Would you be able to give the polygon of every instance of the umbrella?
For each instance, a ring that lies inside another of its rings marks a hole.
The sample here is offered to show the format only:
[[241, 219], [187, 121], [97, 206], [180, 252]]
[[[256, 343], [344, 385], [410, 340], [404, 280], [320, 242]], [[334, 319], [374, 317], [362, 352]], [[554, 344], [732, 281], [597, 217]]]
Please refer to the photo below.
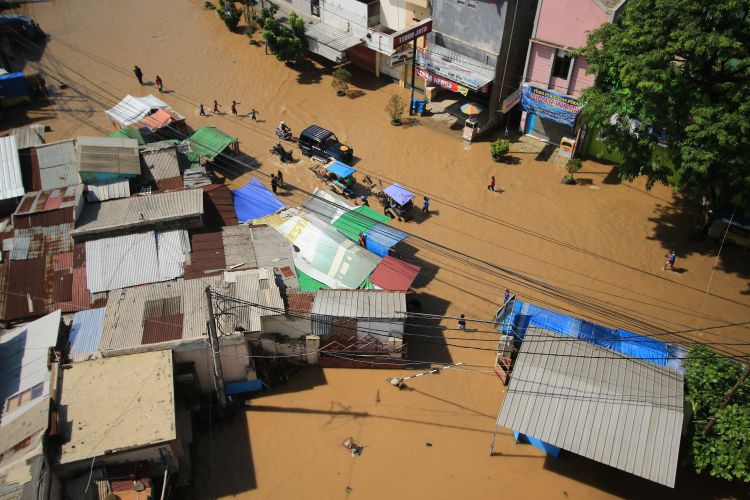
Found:
[[460, 109], [464, 114], [471, 115], [476, 115], [481, 113], [482, 111], [482, 107], [481, 109], [478, 105], [471, 103], [466, 103], [460, 107]]

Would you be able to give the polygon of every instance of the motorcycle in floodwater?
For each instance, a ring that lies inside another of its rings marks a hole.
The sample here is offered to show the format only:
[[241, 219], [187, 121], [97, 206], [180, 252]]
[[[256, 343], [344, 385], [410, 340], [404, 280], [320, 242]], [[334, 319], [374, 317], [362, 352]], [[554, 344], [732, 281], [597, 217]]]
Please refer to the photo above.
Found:
[[292, 163], [294, 160], [291, 149], [287, 152], [279, 142], [274, 147], [270, 149], [270, 153], [279, 157], [282, 163]]
[[295, 143], [297, 142], [297, 138], [292, 135], [291, 129], [284, 129], [277, 127], [275, 131], [276, 135], [277, 135], [278, 139]]

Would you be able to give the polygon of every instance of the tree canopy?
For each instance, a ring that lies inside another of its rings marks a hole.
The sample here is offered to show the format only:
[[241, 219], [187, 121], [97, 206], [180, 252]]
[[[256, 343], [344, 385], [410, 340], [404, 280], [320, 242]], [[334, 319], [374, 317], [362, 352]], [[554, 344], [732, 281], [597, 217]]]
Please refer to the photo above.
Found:
[[630, 180], [646, 175], [648, 188], [657, 182], [673, 184], [676, 190], [693, 197], [709, 194], [720, 204], [731, 202], [746, 204], [750, 201], [750, 163], [747, 159], [750, 135], [750, 8], [747, 0], [628, 0], [623, 13], [611, 24], [606, 24], [589, 34], [586, 46], [578, 52], [587, 58], [589, 72], [597, 74], [595, 86], [583, 92], [584, 112], [587, 121], [601, 128], [610, 144], [625, 157], [618, 171], [622, 179]]
[[286, 62], [299, 62], [304, 56], [307, 45], [304, 20], [292, 12], [288, 17], [288, 27], [272, 17], [268, 17], [264, 19], [263, 30], [263, 36], [270, 51], [280, 60]]
[[[710, 475], [730, 480], [737, 479], [750, 483], [750, 382], [746, 381], [739, 389], [728, 406], [721, 410], [718, 410], [726, 394], [739, 379], [743, 370], [740, 364], [719, 356], [705, 346], [699, 345], [691, 349], [685, 364], [686, 370], [685, 374], [687, 387], [686, 400], [691, 406], [693, 417], [691, 432], [691, 454], [696, 472], [708, 471]], [[710, 416], [716, 417], [716, 424], [706, 438], [702, 437], [702, 431]]]

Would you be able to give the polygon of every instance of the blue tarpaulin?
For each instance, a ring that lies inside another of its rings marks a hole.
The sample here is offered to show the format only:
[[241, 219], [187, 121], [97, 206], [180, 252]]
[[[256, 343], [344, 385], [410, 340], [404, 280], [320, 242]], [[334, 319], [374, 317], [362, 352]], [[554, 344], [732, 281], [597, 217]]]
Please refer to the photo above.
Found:
[[29, 93], [24, 74], [21, 72], [17, 72], [13, 73], [8, 73], [0, 75], [0, 99], [6, 99], [25, 96], [28, 96]]
[[255, 380], [244, 381], [238, 382], [231, 382], [226, 384], [226, 391], [229, 395], [246, 393], [251, 392], [256, 392], [262, 390], [262, 382], [256, 378]]
[[254, 177], [249, 183], [241, 188], [232, 191], [234, 207], [239, 222], [243, 223], [248, 221], [266, 216], [286, 206], [274, 194], [259, 181]]
[[102, 335], [105, 312], [105, 308], [99, 308], [97, 309], [86, 310], [75, 313], [72, 322], [69, 337], [70, 355], [81, 355], [91, 353], [97, 351]]
[[332, 173], [341, 178], [347, 177], [357, 171], [353, 168], [339, 161], [335, 161], [326, 167], [327, 170]]
[[535, 87], [524, 83], [522, 86], [522, 94], [521, 103], [524, 111], [571, 127], [575, 125], [576, 119], [581, 109], [581, 102], [572, 97], [552, 91]]
[[609, 328], [561, 313], [555, 312], [540, 306], [516, 300], [512, 312], [506, 317], [506, 325], [510, 324], [513, 328], [503, 327], [507, 333], [511, 330], [522, 340], [528, 327], [544, 328], [553, 332], [572, 337], [636, 358], [640, 358], [658, 365], [683, 370], [681, 358], [686, 356], [687, 352], [683, 347], [670, 344], [624, 330]]
[[386, 225], [378, 223], [365, 233], [366, 248], [372, 252], [382, 257], [387, 256], [389, 249], [408, 236], [407, 233]]
[[557, 458], [561, 450], [561, 448], [555, 446], [528, 435], [515, 431], [513, 431], [516, 443], [523, 442], [527, 442], [532, 445], [540, 449], [552, 457]]
[[402, 187], [398, 184], [393, 184], [384, 189], [385, 194], [387, 195], [400, 205], [404, 205], [413, 199], [414, 195], [410, 192]]

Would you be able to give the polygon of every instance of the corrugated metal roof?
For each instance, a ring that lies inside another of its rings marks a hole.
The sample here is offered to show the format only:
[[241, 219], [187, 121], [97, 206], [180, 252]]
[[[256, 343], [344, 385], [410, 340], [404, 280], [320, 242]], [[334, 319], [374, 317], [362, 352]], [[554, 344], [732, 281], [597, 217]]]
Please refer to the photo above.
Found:
[[154, 143], [141, 148], [141, 154], [145, 164], [144, 169], [144, 174], [147, 179], [152, 180], [158, 180], [181, 177], [180, 165], [178, 160], [176, 144], [170, 143]]
[[136, 175], [141, 173], [140, 159], [137, 140], [126, 138], [92, 137], [77, 137], [76, 142], [76, 149], [78, 156], [78, 171], [85, 172], [114, 173]]
[[254, 226], [250, 228], [252, 239], [253, 250], [257, 267], [261, 267], [277, 268], [287, 288], [294, 289], [298, 289], [299, 285], [292, 253], [292, 249], [289, 241], [280, 234], [274, 228], [267, 226]]
[[190, 249], [186, 242], [188, 235], [183, 229], [163, 232], [152, 231], [90, 241], [86, 242], [87, 289], [94, 293], [173, 279], [182, 275], [185, 258], [185, 248]]
[[110, 200], [130, 197], [130, 181], [126, 179], [119, 181], [103, 184], [90, 184], [86, 185], [86, 200], [91, 203], [100, 202]]
[[162, 299], [178, 298], [182, 315], [182, 339], [197, 339], [205, 336], [207, 315], [205, 303], [205, 289], [207, 285], [220, 291], [229, 292], [223, 285], [223, 278], [219, 276], [189, 280], [178, 279], [173, 281], [132, 288], [111, 291], [106, 308], [103, 334], [99, 346], [100, 351], [119, 350], [138, 346], [143, 344], [144, 324], [144, 314], [147, 302]]
[[217, 230], [213, 232], [196, 233], [191, 236], [191, 241], [192, 251], [187, 257], [183, 276], [187, 279], [201, 278], [214, 275], [221, 274], [226, 267], [224, 245], [223, 247], [222, 236]]
[[498, 418], [498, 424], [591, 459], [670, 487], [674, 487], [683, 418], [683, 372], [626, 356], [589, 343], [540, 329], [528, 330], [511, 374], [511, 381]]
[[24, 260], [14, 260], [3, 263], [3, 272], [7, 273], [3, 278], [3, 283], [7, 283], [0, 291], [0, 302], [4, 304], [4, 309], [2, 319], [6, 321], [13, 321], [28, 318], [38, 317], [50, 312], [52, 304], [51, 289], [47, 284], [45, 269], [45, 258], [35, 258]]
[[28, 125], [22, 127], [9, 129], [8, 135], [15, 136], [17, 141], [17, 146], [18, 150], [39, 146], [44, 144], [45, 125]]
[[17, 141], [15, 136], [9, 136], [0, 138], [0, 200], [15, 198], [23, 195], [25, 191], [23, 185], [19, 157], [17, 147]]
[[339, 317], [385, 319], [396, 319], [403, 320], [406, 316], [406, 297], [404, 292], [379, 291], [367, 290], [319, 290], [316, 294], [312, 309], [312, 314]]
[[[33, 388], [42, 383], [41, 390], [33, 391], [31, 395], [31, 400], [49, 395], [49, 386], [48, 349], [57, 344], [61, 314], [59, 310], [35, 321], [7, 331], [0, 332], [0, 357], [3, 361], [3, 377], [0, 377], [0, 403], [4, 408], [7, 398]], [[11, 411], [4, 412], [2, 416], [1, 425], [5, 426], [9, 422], [18, 417], [31, 407], [26, 403]]]
[[232, 305], [232, 315], [226, 315], [222, 318], [227, 322], [222, 324], [223, 331], [231, 331], [238, 325], [248, 332], [261, 332], [261, 317], [283, 314], [284, 304], [278, 287], [275, 282], [275, 276], [271, 268], [260, 268], [251, 270], [228, 272], [224, 274], [225, 282], [234, 283], [234, 287], [230, 294], [233, 298], [259, 305], [263, 307], [241, 305], [242, 303]]
[[322, 22], [305, 27], [305, 36], [310, 39], [314, 40], [321, 44], [341, 52], [345, 51], [353, 47], [364, 44], [364, 42], [355, 36], [347, 32], [328, 24]]
[[330, 224], [335, 219], [341, 216], [345, 212], [356, 207], [348, 203], [344, 198], [332, 193], [316, 188], [311, 197], [304, 203], [302, 207], [305, 212], [313, 215]]
[[213, 228], [217, 229], [226, 226], [236, 226], [238, 222], [234, 207], [231, 191], [227, 186], [218, 184], [210, 184], [203, 187], [205, 212], [204, 223], [207, 228]]
[[80, 178], [77, 167], [77, 159], [75, 145], [75, 140], [67, 140], [36, 147], [35, 150], [39, 167], [40, 185], [42, 190], [59, 189], [80, 184]]
[[69, 355], [75, 361], [81, 361], [85, 359], [92, 353], [96, 352], [102, 336], [105, 312], [105, 308], [94, 309], [77, 312], [74, 316], [71, 325], [69, 337]]
[[82, 237], [114, 229], [136, 228], [141, 227], [145, 228], [152, 227], [157, 223], [195, 218], [203, 214], [203, 193], [199, 190], [186, 190], [108, 201], [98, 204], [92, 204], [85, 206], [78, 220], [77, 228], [73, 232], [73, 237]]
[[83, 192], [83, 185], [76, 185], [57, 189], [37, 191], [26, 193], [22, 199], [13, 215], [14, 217], [39, 212], [58, 210], [71, 207], [77, 207]]

